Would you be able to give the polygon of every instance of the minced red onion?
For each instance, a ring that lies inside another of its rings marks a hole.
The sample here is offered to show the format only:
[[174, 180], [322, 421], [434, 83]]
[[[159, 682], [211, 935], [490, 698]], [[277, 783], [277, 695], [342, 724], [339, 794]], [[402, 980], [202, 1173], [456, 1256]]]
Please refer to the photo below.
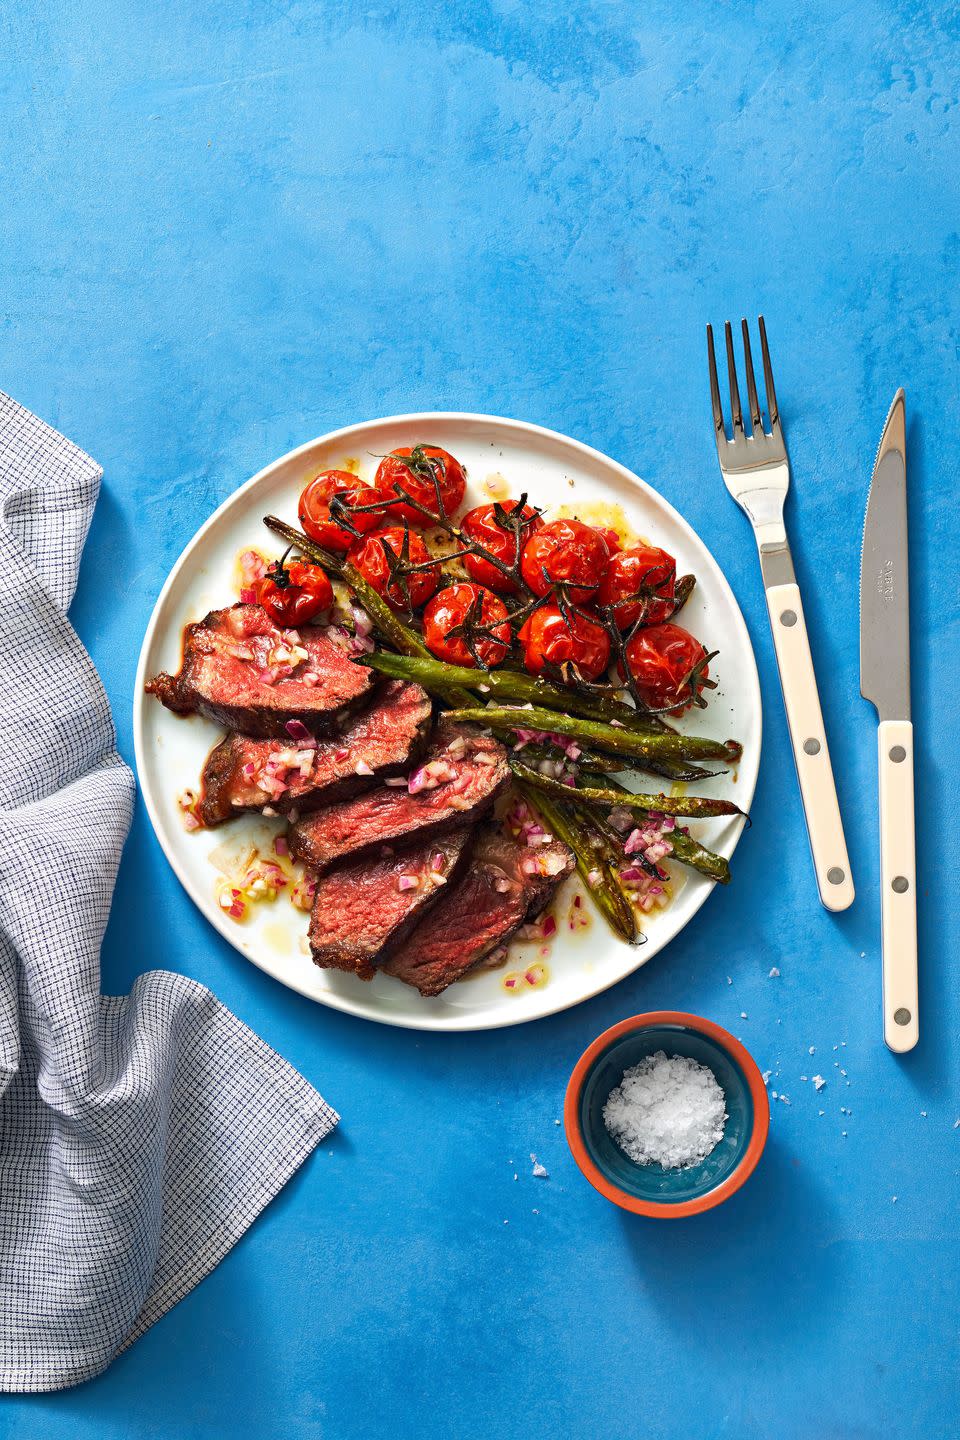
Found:
[[284, 727], [287, 733], [294, 739], [303, 742], [315, 747], [317, 743], [315, 738], [304, 724], [299, 720], [294, 718], [286, 722]]
[[359, 776], [373, 776], [375, 772], [371, 766], [361, 758], [355, 765], [355, 773]]
[[398, 878], [398, 889], [401, 891], [407, 891], [417, 888], [418, 884], [418, 880], [415, 875], [405, 874], [401, 874]]

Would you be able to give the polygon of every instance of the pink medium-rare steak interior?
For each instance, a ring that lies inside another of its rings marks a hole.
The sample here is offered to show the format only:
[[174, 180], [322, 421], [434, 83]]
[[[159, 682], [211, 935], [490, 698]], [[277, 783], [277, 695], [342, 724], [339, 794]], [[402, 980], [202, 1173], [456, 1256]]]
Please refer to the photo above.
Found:
[[462, 877], [449, 888], [383, 966], [384, 972], [417, 988], [423, 996], [435, 996], [475, 967], [494, 950], [506, 943], [523, 923], [541, 913], [564, 878], [571, 872], [575, 859], [565, 844], [555, 840], [535, 848], [509, 839], [491, 827], [483, 827]]
[[343, 857], [399, 844], [409, 837], [431, 834], [480, 816], [488, 810], [509, 781], [510, 772], [505, 749], [498, 742], [467, 727], [440, 724], [423, 763], [409, 776], [407, 785], [400, 787], [382, 784], [350, 800], [336, 803], [300, 820], [289, 830], [292, 853], [315, 869], [322, 870]]
[[384, 859], [365, 857], [344, 862], [318, 879], [309, 932], [313, 960], [321, 967], [349, 971], [366, 980], [373, 978], [377, 962], [406, 935], [443, 893], [467, 854], [472, 833], [470, 826], [461, 826], [442, 835], [430, 837]]
[[209, 613], [203, 620], [185, 628], [182, 667], [176, 676], [161, 673], [146, 686], [168, 708], [182, 715], [199, 712], [233, 730], [252, 736], [288, 737], [287, 724], [297, 720], [313, 734], [328, 734], [365, 699], [372, 686], [371, 671], [354, 663], [348, 653], [320, 626], [285, 629], [276, 626], [259, 605], [240, 604]]
[[211, 752], [204, 767], [198, 815], [204, 825], [214, 826], [244, 811], [304, 812], [371, 787], [376, 778], [400, 773], [422, 753], [433, 709], [429, 698], [419, 685], [391, 680], [378, 689], [369, 708], [351, 720], [337, 736], [317, 741], [262, 739], [231, 733]]

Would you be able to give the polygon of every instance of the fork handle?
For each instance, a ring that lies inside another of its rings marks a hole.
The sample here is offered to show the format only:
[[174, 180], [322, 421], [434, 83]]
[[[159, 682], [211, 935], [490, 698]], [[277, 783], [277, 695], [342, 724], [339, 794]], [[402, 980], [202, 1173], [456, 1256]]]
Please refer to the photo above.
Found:
[[912, 1049], [919, 1042], [916, 873], [914, 817], [913, 728], [909, 721], [882, 721], [878, 728], [879, 758], [883, 1004], [884, 1040], [890, 1049], [899, 1053]]
[[799, 588], [794, 582], [768, 587], [766, 595], [789, 729], [821, 904], [831, 911], [841, 911], [851, 906], [855, 894], [829, 753]]

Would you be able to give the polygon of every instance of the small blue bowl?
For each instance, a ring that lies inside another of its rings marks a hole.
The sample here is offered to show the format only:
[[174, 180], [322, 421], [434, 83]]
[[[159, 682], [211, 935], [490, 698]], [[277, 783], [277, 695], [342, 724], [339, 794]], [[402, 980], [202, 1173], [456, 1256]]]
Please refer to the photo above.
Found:
[[[568, 1085], [565, 1103], [565, 1130], [572, 1153], [584, 1175], [602, 1195], [630, 1212], [661, 1218], [679, 1218], [712, 1209], [733, 1194], [752, 1174], [765, 1147], [769, 1126], [769, 1101], [759, 1068], [739, 1041], [712, 1021], [680, 1012], [663, 1011], [639, 1015], [621, 1022], [600, 1035], [580, 1058]], [[727, 1117], [723, 1139], [701, 1164], [683, 1169], [666, 1169], [656, 1164], [638, 1165], [625, 1154], [606, 1130], [602, 1112], [607, 1099], [627, 1070], [658, 1050], [691, 1058], [711, 1068], [725, 1094]]]

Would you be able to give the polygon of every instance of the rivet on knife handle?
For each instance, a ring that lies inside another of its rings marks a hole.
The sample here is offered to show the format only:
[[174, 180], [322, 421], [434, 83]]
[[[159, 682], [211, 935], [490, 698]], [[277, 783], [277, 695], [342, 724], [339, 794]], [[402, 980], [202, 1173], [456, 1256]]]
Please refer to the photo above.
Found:
[[820, 898], [827, 910], [842, 911], [852, 904], [855, 894], [815, 676], [798, 585], [794, 583], [770, 587], [766, 594], [789, 729]]

